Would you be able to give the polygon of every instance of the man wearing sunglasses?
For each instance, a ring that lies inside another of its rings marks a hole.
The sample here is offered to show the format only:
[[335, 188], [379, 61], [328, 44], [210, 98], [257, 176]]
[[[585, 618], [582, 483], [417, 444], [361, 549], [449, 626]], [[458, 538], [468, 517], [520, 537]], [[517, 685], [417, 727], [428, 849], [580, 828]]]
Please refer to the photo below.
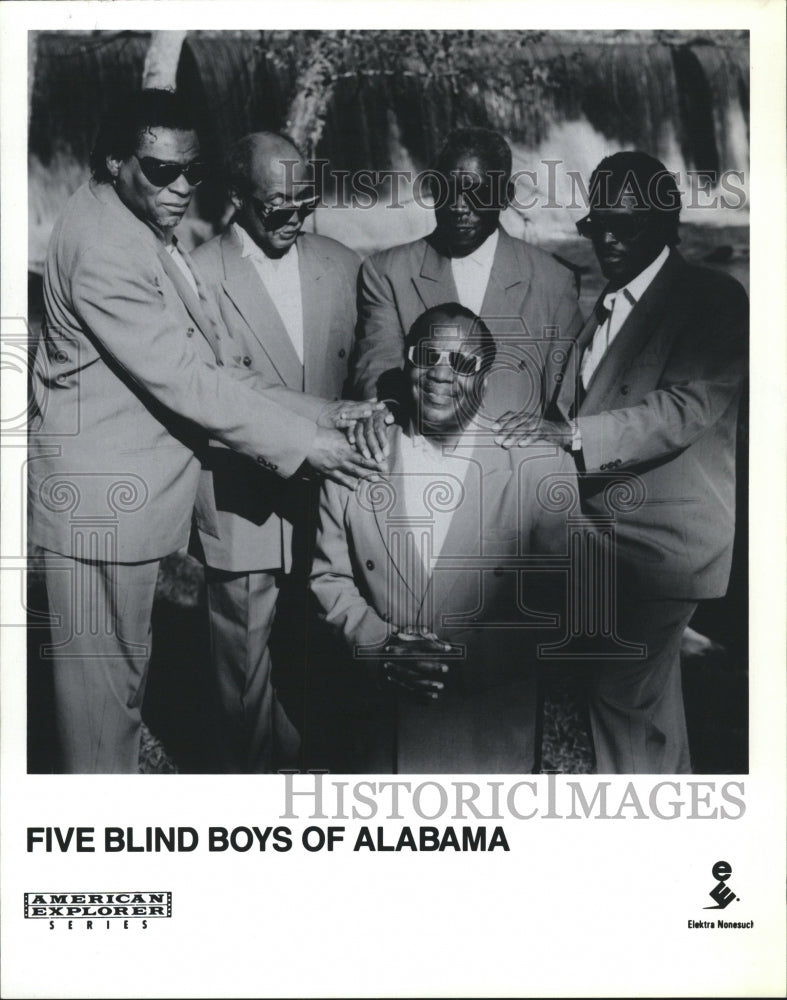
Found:
[[500, 224], [500, 215], [513, 197], [511, 148], [500, 134], [484, 128], [465, 128], [450, 132], [431, 172], [436, 227], [428, 237], [376, 253], [364, 261], [360, 274], [359, 332], [358, 355], [352, 376], [354, 393], [361, 399], [391, 399], [394, 406], [405, 392], [401, 379], [404, 339], [412, 323], [425, 309], [446, 301], [457, 301], [485, 319], [498, 344], [498, 363], [488, 385], [487, 406], [495, 415], [521, 407], [540, 411], [542, 404], [542, 364], [546, 338], [568, 340], [578, 332], [581, 322], [574, 276], [550, 255], [508, 234]]
[[484, 322], [460, 304], [448, 303], [426, 310], [414, 323], [404, 343], [405, 426], [393, 428], [388, 463], [378, 483], [363, 483], [354, 491], [327, 483], [322, 488], [317, 549], [310, 581], [326, 622], [342, 638], [350, 659], [346, 696], [336, 733], [347, 738], [346, 757], [315, 763], [340, 770], [398, 773], [529, 772], [533, 769], [536, 708], [535, 670], [529, 652], [533, 621], [524, 605], [532, 603], [532, 579], [522, 562], [537, 536], [549, 529], [549, 515], [536, 500], [536, 485], [549, 472], [572, 474], [570, 458], [558, 447], [548, 443], [509, 453], [494, 444], [488, 429], [477, 420], [496, 355], [496, 344]]
[[44, 275], [45, 325], [32, 378], [38, 415], [33, 422], [30, 449], [31, 540], [44, 549], [46, 585], [52, 618], [55, 719], [63, 770], [71, 772], [134, 772], [137, 768], [141, 715], [149, 655], [151, 612], [159, 561], [187, 543], [200, 470], [196, 453], [210, 435], [244, 456], [245, 460], [286, 480], [306, 463], [328, 474], [357, 475], [370, 469], [334, 425], [343, 422], [338, 409], [279, 386], [267, 387], [227, 351], [200, 282], [173, 237], [205, 172], [192, 113], [174, 93], [146, 90], [120, 102], [104, 118], [91, 158], [93, 178], [69, 199], [51, 237]]
[[[212, 679], [216, 691], [216, 767], [229, 772], [258, 772], [295, 763], [290, 751], [298, 745], [293, 729], [273, 690], [270, 641], [278, 606], [277, 633], [287, 637], [277, 648], [276, 677], [291, 692], [290, 704], [301, 704], [299, 692], [305, 667], [307, 574], [316, 514], [317, 483], [285, 481], [226, 449], [212, 447], [207, 453], [196, 512], [206, 570], [211, 636]], [[226, 232], [198, 248], [191, 257], [203, 277], [232, 356], [270, 384], [333, 401], [342, 397], [355, 337], [355, 288], [360, 261], [353, 251], [333, 240], [301, 230], [317, 202], [310, 170], [291, 141], [277, 133], [261, 132], [241, 137], [226, 155], [226, 184], [235, 212]]]
[[608, 516], [611, 485], [634, 473], [632, 498], [641, 498], [616, 512], [618, 587], [615, 609], [618, 637], [642, 647], [635, 657], [600, 664], [589, 672], [589, 704], [598, 771], [604, 773], [687, 773], [691, 766], [681, 687], [679, 644], [699, 601], [724, 596], [729, 581], [735, 522], [735, 466], [736, 420], [747, 367], [748, 301], [744, 289], [725, 273], [688, 263], [677, 251], [680, 193], [674, 179], [661, 162], [642, 152], [622, 152], [604, 159], [590, 177], [590, 213], [577, 224], [578, 232], [591, 240], [607, 286], [561, 368], [547, 373], [556, 390], [545, 420], [536, 425], [512, 414], [500, 424], [498, 440], [508, 447], [538, 439], [559, 440], [572, 455], [579, 471], [583, 511], [591, 515]]

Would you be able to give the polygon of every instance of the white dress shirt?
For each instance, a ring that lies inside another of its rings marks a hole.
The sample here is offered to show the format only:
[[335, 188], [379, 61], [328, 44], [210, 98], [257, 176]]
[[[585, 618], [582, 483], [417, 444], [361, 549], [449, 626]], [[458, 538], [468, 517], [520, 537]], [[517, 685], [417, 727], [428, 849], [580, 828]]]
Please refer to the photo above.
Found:
[[596, 329], [591, 343], [585, 351], [581, 366], [581, 375], [583, 386], [587, 389], [601, 361], [634, 307], [657, 275], [669, 256], [669, 248], [665, 246], [657, 257], [642, 271], [626, 285], [615, 291], [607, 293], [604, 297], [603, 304], [608, 313], [606, 320]]
[[460, 303], [476, 315], [480, 314], [491, 271], [498, 240], [497, 228], [474, 252], [465, 257], [451, 257], [451, 268]]
[[284, 326], [299, 359], [303, 364], [304, 354], [303, 310], [297, 245], [293, 244], [281, 258], [268, 258], [241, 226], [236, 223], [234, 225], [242, 244], [242, 257], [249, 257], [253, 265], [281, 318]]

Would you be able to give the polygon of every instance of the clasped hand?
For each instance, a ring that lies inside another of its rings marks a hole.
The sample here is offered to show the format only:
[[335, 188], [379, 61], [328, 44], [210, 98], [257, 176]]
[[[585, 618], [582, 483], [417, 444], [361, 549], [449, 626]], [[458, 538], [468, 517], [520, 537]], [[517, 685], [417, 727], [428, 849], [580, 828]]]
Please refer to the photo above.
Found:
[[393, 635], [386, 641], [380, 663], [383, 681], [421, 699], [435, 700], [444, 690], [449, 667], [442, 657], [456, 649], [451, 643], [439, 640], [435, 634], [424, 629], [406, 628]]

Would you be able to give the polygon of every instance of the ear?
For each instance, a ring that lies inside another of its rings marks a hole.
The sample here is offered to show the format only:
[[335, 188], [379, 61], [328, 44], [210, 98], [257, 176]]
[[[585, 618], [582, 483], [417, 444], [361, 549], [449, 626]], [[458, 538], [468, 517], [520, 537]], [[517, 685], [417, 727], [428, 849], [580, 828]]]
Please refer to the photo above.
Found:
[[122, 165], [123, 160], [108, 156], [107, 156], [105, 161], [108, 172], [113, 179], [117, 179], [119, 175]]
[[240, 212], [244, 207], [245, 202], [243, 197], [239, 194], [237, 190], [231, 189], [229, 191], [230, 200], [233, 206], [236, 211]]

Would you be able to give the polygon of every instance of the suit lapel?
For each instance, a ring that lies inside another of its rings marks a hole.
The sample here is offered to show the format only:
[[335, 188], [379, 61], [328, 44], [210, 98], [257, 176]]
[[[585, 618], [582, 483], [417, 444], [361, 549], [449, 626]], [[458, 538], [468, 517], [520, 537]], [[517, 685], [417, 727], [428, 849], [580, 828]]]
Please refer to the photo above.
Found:
[[468, 461], [471, 465], [464, 482], [465, 490], [463, 503], [455, 513], [446, 537], [444, 546], [431, 575], [428, 597], [434, 623], [439, 626], [443, 614], [470, 612], [475, 608], [480, 593], [479, 570], [462, 566], [456, 562], [457, 557], [494, 554], [485, 551], [483, 539], [490, 536], [504, 524], [503, 509], [507, 486], [511, 481], [512, 469], [509, 453], [503, 449], [488, 446], [464, 449], [457, 453], [457, 462]]
[[677, 256], [673, 252], [632, 310], [599, 364], [588, 389], [579, 413], [592, 414], [603, 410], [606, 398], [618, 383], [621, 377], [634, 361], [645, 354], [646, 345], [653, 340], [669, 302], [669, 286], [673, 279]]
[[222, 283], [224, 290], [270, 360], [285, 385], [300, 391], [303, 387], [303, 368], [290, 339], [280, 315], [259, 276], [250, 258], [242, 258], [240, 241], [233, 231], [229, 231], [222, 239], [222, 253], [225, 277]]
[[388, 565], [385, 598], [394, 621], [401, 621], [403, 610], [407, 609], [408, 624], [439, 625], [440, 615], [455, 608], [458, 612], [471, 610], [477, 601], [479, 589], [478, 570], [465, 568], [456, 562], [457, 557], [484, 555], [482, 537], [494, 534], [501, 523], [506, 487], [511, 482], [512, 466], [508, 452], [498, 448], [465, 447], [456, 452], [457, 476], [461, 476], [463, 462], [472, 463], [465, 478], [462, 502], [455, 511], [440, 555], [430, 574], [414, 563], [413, 556], [417, 555], [405, 542], [407, 531], [414, 528], [407, 522], [403, 500], [402, 432], [398, 429], [393, 444], [385, 483], [361, 483], [358, 502], [362, 509], [371, 511], [378, 539], [387, 555]]
[[[555, 397], [555, 405], [563, 419], [568, 420], [571, 416], [578, 390], [581, 364], [584, 351], [590, 343], [598, 326], [596, 310], [602, 295], [597, 302], [569, 350], [567, 360], [562, 367], [562, 378]], [[547, 385], [553, 384], [554, 373], [547, 371]], [[547, 364], [552, 364], [552, 352], [548, 352]]]
[[[221, 358], [221, 351], [208, 304], [195, 294], [186, 277], [165, 248], [157, 240], [157, 250], [163, 269], [171, 281], [191, 318], [210, 345], [216, 358]], [[195, 273], [195, 280], [199, 289], [199, 279]], [[187, 260], [186, 262], [193, 274], [193, 269]]]
[[459, 302], [458, 295], [453, 276], [450, 259], [437, 251], [433, 245], [431, 239], [427, 239], [422, 265], [419, 275], [413, 278], [414, 285], [425, 309], [440, 305], [449, 302]]
[[332, 295], [333, 291], [332, 283], [327, 277], [326, 260], [319, 255], [306, 238], [299, 238], [298, 243], [299, 265], [303, 314], [304, 358], [304, 390], [313, 394], [321, 395], [328, 342], [327, 317], [331, 316], [333, 311]]
[[[385, 483], [364, 483], [362, 489], [366, 490], [378, 533], [387, 554], [391, 572], [388, 576], [387, 595], [395, 621], [400, 616], [402, 607], [419, 608], [423, 598], [423, 587], [414, 579], [410, 563], [412, 553], [408, 553], [403, 542], [407, 526], [403, 496], [402, 431], [397, 428], [388, 461], [388, 470], [384, 477]], [[398, 591], [401, 597], [396, 597]]]
[[498, 241], [484, 298], [481, 311], [482, 316], [491, 318], [514, 316], [520, 317], [522, 313], [521, 304], [530, 286], [532, 275], [532, 266], [524, 254], [520, 253], [516, 241], [499, 226], [498, 231]]

